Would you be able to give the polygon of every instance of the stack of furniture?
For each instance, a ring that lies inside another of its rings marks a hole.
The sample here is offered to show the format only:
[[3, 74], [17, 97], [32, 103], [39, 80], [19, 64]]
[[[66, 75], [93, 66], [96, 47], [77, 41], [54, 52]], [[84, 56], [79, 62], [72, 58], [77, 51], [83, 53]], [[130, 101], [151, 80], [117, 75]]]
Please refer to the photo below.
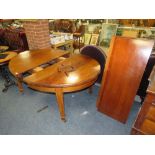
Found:
[[154, 65], [153, 71], [152, 71], [149, 79], [150, 83], [148, 88], [147, 90], [147, 94], [145, 98], [144, 102], [140, 110], [136, 120], [132, 128], [131, 134], [138, 134], [142, 135], [155, 134], [155, 67]]

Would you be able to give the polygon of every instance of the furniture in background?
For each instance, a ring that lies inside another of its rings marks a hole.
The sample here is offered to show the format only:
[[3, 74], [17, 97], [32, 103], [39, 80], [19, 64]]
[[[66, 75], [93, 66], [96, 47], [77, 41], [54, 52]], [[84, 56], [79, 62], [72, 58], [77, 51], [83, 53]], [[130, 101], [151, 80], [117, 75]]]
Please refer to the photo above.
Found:
[[97, 80], [98, 83], [101, 83], [102, 79], [102, 77], [105, 65], [106, 59], [106, 55], [104, 51], [100, 48], [96, 46], [90, 45], [86, 45], [88, 46], [84, 46], [81, 50], [80, 52], [81, 54], [89, 56], [99, 62], [100, 66], [101, 66], [101, 70]]
[[4, 83], [5, 88], [1, 91], [6, 92], [10, 86], [15, 84], [15, 82], [10, 78], [7, 68], [7, 66], [10, 60], [18, 54], [15, 52], [11, 52], [9, 51], [7, 52], [0, 53], [0, 69], [1, 75], [5, 81], [5, 85]]
[[86, 45], [96, 45], [94, 46], [98, 45], [99, 34], [91, 33], [85, 33], [82, 40], [83, 40], [85, 46]]
[[14, 20], [12, 19], [0, 19], [0, 29], [7, 28], [11, 26], [12, 24], [13, 22], [14, 24]]
[[91, 38], [91, 34], [89, 33], [85, 33], [84, 36], [84, 45], [89, 45], [90, 43]]
[[60, 47], [65, 46], [66, 47], [67, 45], [69, 49], [68, 49], [72, 54], [73, 52], [73, 40], [64, 40], [66, 41], [56, 44], [52, 44], [52, 48], [56, 49]]
[[[63, 52], [65, 51], [50, 49], [52, 50], [42, 50], [30, 51], [22, 52], [9, 63], [9, 68], [11, 72], [18, 80], [19, 87], [20, 91], [24, 91], [23, 90], [21, 86], [21, 82], [25, 82], [30, 88], [40, 91], [47, 92], [52, 92], [56, 93], [56, 96], [61, 118], [64, 122], [65, 120], [65, 116], [64, 103], [63, 94], [66, 92], [71, 92], [80, 90], [89, 87], [94, 84], [100, 72], [100, 66], [98, 62], [90, 57], [83, 55], [79, 54], [75, 54], [68, 58], [64, 59], [61, 61], [57, 61], [58, 58], [69, 54], [68, 52]], [[23, 73], [24, 73], [42, 64], [47, 63], [50, 61], [53, 61], [53, 64], [48, 66], [42, 70], [22, 78]], [[20, 67], [18, 66], [20, 63]], [[27, 62], [26, 64], [24, 63]]]
[[92, 34], [91, 36], [90, 45], [97, 45], [98, 41], [99, 34]]
[[85, 25], [80, 25], [79, 29], [75, 32], [73, 34], [74, 41], [73, 45], [74, 49], [79, 49], [80, 52], [80, 47], [81, 49], [84, 45], [84, 41], [83, 43], [82, 38], [84, 36], [85, 30]]
[[5, 29], [1, 28], [0, 29], [0, 45], [5, 45], [4, 33]]
[[90, 24], [90, 22], [87, 26], [87, 31], [85, 32], [90, 33], [99, 33], [100, 30], [102, 26], [101, 22], [100, 24]]
[[73, 52], [73, 34], [69, 33], [52, 32], [52, 34], [50, 34], [51, 45], [53, 49], [59, 48], [70, 51], [72, 54]]
[[14, 29], [8, 28], [4, 29], [0, 29], [0, 36], [1, 40], [0, 38], [1, 45], [4, 45], [9, 46], [9, 50], [17, 50], [15, 51], [19, 52], [23, 51], [28, 50], [28, 45], [26, 35], [23, 28]]
[[146, 27], [128, 26], [130, 27], [126, 26], [119, 26], [117, 29], [117, 35], [122, 36], [137, 38], [137, 37], [139, 38], [143, 38], [154, 39], [155, 37], [155, 27]]
[[123, 30], [122, 36], [127, 37], [137, 38], [139, 35], [139, 30]]
[[109, 53], [104, 72], [101, 86], [97, 103], [97, 109], [101, 112], [123, 123], [125, 123], [128, 118], [129, 113], [133, 103], [143, 74], [148, 61], [150, 55], [154, 44], [153, 40], [142, 39], [138, 39], [116, 36], [112, 38], [112, 41], [110, 47]]
[[150, 82], [149, 86], [147, 90], [147, 94], [145, 98], [144, 102], [141, 108], [133, 125], [131, 132], [131, 134], [136, 135], [147, 135], [151, 134], [155, 135], [155, 65], [154, 68], [151, 73], [149, 80]]
[[155, 53], [151, 53], [151, 55], [150, 56], [146, 67], [141, 81], [137, 92], [137, 95], [140, 96], [141, 100], [141, 102], [142, 104], [146, 95], [146, 91], [148, 87], [149, 83], [149, 80], [148, 79], [150, 75], [154, 65], [155, 65]]
[[58, 32], [73, 33], [77, 30], [76, 29], [75, 22], [73, 20], [65, 19], [59, 19], [54, 21], [51, 23], [50, 21], [49, 26], [50, 30], [52, 30]]
[[143, 26], [149, 27], [153, 27], [155, 24], [155, 20], [153, 19], [119, 19], [119, 24], [121, 25], [130, 26], [134, 26], [132, 25], [137, 26], [138, 26], [145, 27]]

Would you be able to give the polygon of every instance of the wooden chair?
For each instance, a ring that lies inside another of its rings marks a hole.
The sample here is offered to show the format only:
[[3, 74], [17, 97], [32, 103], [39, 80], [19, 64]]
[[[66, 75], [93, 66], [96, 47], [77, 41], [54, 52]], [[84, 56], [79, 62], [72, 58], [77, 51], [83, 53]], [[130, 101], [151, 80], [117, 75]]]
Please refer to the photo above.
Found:
[[74, 50], [75, 49], [79, 49], [80, 52], [80, 47], [81, 49], [84, 45], [84, 42], [82, 42], [82, 37], [84, 36], [85, 30], [85, 26], [83, 25], [81, 25], [77, 31], [73, 33], [74, 42], [73, 45]]

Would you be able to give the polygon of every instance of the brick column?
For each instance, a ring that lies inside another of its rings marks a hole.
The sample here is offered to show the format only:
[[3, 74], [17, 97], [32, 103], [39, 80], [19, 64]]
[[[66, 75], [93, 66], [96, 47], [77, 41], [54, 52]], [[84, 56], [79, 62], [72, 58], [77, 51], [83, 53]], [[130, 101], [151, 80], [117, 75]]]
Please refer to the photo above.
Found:
[[23, 22], [23, 26], [24, 26], [27, 38], [29, 47], [30, 50], [39, 49], [47, 48], [51, 48], [49, 32], [49, 24], [48, 20], [44, 19], [40, 20], [39, 19], [37, 20], [24, 20]]

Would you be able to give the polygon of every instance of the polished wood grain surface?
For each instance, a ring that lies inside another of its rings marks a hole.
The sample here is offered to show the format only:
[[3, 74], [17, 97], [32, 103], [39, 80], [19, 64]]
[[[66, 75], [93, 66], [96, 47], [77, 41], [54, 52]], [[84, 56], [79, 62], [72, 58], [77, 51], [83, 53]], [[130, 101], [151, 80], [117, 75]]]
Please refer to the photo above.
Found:
[[149, 57], [153, 47], [154, 41], [150, 40], [138, 39], [129, 38], [125, 37], [121, 37], [117, 36], [118, 37], [113, 37], [110, 48], [110, 54], [108, 58], [103, 76], [102, 85], [100, 90], [99, 97], [97, 103], [97, 107], [99, 111], [121, 122], [125, 123], [128, 118], [129, 113], [132, 105], [138, 88], [147, 63]]
[[18, 74], [20, 74], [28, 71], [32, 69], [50, 61], [59, 57], [69, 54], [69, 52], [61, 50], [47, 49], [42, 49], [40, 50], [34, 50], [22, 52], [17, 56], [11, 60], [9, 64], [9, 68], [12, 74], [16, 76]]
[[23, 79], [24, 81], [25, 82], [32, 85], [50, 87], [66, 87], [70, 86], [81, 85], [89, 81], [91, 81], [97, 77], [99, 73], [100, 69], [100, 67], [99, 63], [95, 60], [87, 56], [79, 54], [71, 56], [71, 57], [57, 63], [48, 67], [43, 70], [33, 74]]

